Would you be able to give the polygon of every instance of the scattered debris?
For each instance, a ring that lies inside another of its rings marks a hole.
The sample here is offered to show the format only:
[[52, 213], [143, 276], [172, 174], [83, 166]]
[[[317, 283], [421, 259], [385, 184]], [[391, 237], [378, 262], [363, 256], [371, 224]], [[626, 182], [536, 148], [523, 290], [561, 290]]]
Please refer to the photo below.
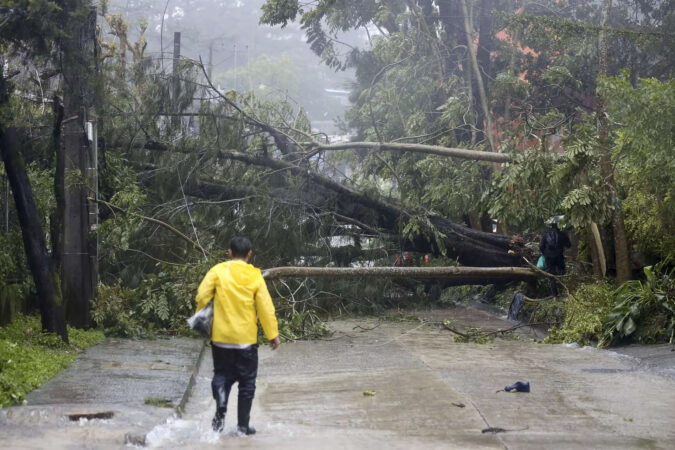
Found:
[[466, 342], [487, 343], [492, 342], [495, 336], [499, 335], [503, 336], [507, 333], [509, 333], [524, 327], [532, 327], [538, 325], [550, 325], [549, 323], [541, 322], [521, 324], [509, 328], [486, 331], [479, 328], [470, 328], [464, 332], [460, 331], [454, 327], [453, 322], [449, 320], [445, 320], [437, 324], [441, 326], [445, 329], [457, 335], [454, 340], [456, 342]]
[[498, 427], [489, 427], [482, 430], [483, 435], [484, 434], [495, 434], [499, 433], [510, 432], [523, 431], [528, 429], [529, 427], [528, 426], [518, 429], [506, 429]]
[[465, 408], [463, 407], [467, 406], [462, 403], [460, 403], [452, 402], [452, 405], [457, 407], [460, 408]]
[[635, 371], [632, 369], [610, 368], [585, 368], [580, 370], [582, 372], [588, 373], [607, 374], [630, 372]]
[[174, 406], [172, 400], [164, 398], [156, 397], [148, 397], [144, 399], [144, 404], [158, 407], [173, 408]]
[[509, 430], [497, 427], [489, 427], [484, 429], [483, 428], [482, 433], [485, 434], [489, 433], [491, 434], [495, 434], [505, 432]]
[[352, 329], [354, 330], [358, 329], [362, 330], [361, 332], [371, 331], [378, 328], [381, 324], [381, 322], [376, 325], [370, 328], [363, 327], [359, 325], [357, 325]]
[[376, 391], [372, 390], [366, 390], [368, 391], [364, 391], [363, 394], [365, 396], [369, 396], [371, 397], [376, 395]]

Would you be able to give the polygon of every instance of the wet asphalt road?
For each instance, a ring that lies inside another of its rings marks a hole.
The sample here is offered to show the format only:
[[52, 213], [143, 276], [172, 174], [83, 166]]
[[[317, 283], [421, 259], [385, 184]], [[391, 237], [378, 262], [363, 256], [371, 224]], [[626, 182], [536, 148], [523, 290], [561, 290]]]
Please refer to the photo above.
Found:
[[[572, 449], [675, 448], [675, 356], [671, 346], [655, 346], [633, 353], [653, 355], [645, 361], [610, 351], [535, 343], [533, 330], [521, 329], [515, 338], [496, 339], [492, 344], [455, 344], [449, 331], [416, 322], [382, 322], [372, 319], [333, 322], [336, 333], [329, 341], [303, 342], [283, 345], [278, 352], [260, 349], [260, 374], [252, 418], [260, 433], [254, 437], [238, 437], [234, 431], [236, 413], [228, 415], [226, 432], [221, 437], [209, 430], [214, 404], [210, 397], [211, 362], [208, 353], [198, 375], [198, 382], [184, 418], [156, 428], [149, 436], [149, 445], [160, 448], [256, 448], [321, 449], [440, 448]], [[509, 323], [470, 308], [417, 313], [433, 323], [452, 318], [457, 323], [492, 329], [510, 327]], [[495, 392], [518, 380], [531, 381], [531, 393]], [[231, 398], [230, 411], [236, 411], [236, 398]], [[482, 432], [491, 428], [498, 433]]]
[[[675, 355], [671, 346], [627, 347], [619, 352], [536, 343], [531, 329], [519, 329], [516, 337], [499, 338], [488, 344], [454, 343], [450, 331], [416, 321], [397, 322], [362, 319], [331, 322], [335, 334], [329, 340], [283, 344], [276, 353], [261, 347], [257, 397], [252, 412], [252, 422], [260, 432], [254, 437], [240, 437], [234, 432], [236, 416], [236, 386], [230, 401], [225, 433], [218, 435], [209, 429], [214, 406], [210, 391], [212, 364], [208, 350], [196, 374], [196, 383], [183, 417], [165, 420], [151, 407], [133, 407], [117, 404], [120, 414], [113, 419], [70, 422], [60, 419], [57, 405], [43, 409], [17, 408], [13, 418], [0, 416], [0, 437], [13, 448], [57, 448], [121, 448], [133, 419], [139, 427], [155, 420], [146, 437], [147, 447], [159, 448], [317, 449], [444, 448], [570, 449], [675, 448]], [[488, 329], [504, 328], [511, 325], [476, 309], [460, 307], [451, 310], [416, 313], [434, 323], [450, 318], [463, 326], [476, 326]], [[531, 393], [509, 393], [496, 391], [518, 380], [531, 381]], [[44, 423], [42, 435], [32, 437], [29, 426]]]

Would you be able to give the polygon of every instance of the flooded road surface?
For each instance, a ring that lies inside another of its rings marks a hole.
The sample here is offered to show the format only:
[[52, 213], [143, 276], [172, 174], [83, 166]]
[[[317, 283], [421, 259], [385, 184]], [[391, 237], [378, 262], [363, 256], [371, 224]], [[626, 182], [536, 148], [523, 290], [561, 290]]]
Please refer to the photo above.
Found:
[[[519, 330], [518, 339], [505, 338], [486, 344], [454, 343], [450, 331], [416, 321], [382, 321], [367, 319], [332, 322], [335, 336], [323, 341], [286, 343], [276, 353], [261, 347], [258, 388], [251, 419], [259, 434], [249, 437], [236, 436], [236, 386], [230, 401], [225, 432], [219, 435], [209, 429], [215, 407], [210, 390], [212, 362], [208, 351], [196, 375], [196, 383], [182, 418], [173, 418], [149, 428], [144, 442], [150, 448], [333, 449], [427, 448], [488, 449], [597, 449], [672, 449], [675, 442], [675, 355], [667, 345], [627, 351], [630, 355], [596, 349], [535, 343], [530, 330]], [[124, 440], [111, 438], [114, 426], [94, 419], [86, 423], [53, 427], [45, 437], [51, 448], [121, 448]], [[472, 309], [460, 308], [447, 311], [421, 312], [417, 315], [436, 323], [451, 318], [460, 323], [492, 329], [509, 327], [508, 323]], [[69, 445], [68, 430], [87, 430], [93, 440], [89, 445]], [[519, 380], [531, 382], [531, 393], [505, 393], [502, 388]], [[644, 352], [649, 353], [649, 364], [638, 358]]]
[[[642, 365], [639, 359], [609, 351], [535, 343], [531, 330], [521, 329], [517, 339], [498, 339], [489, 344], [455, 344], [449, 331], [416, 322], [382, 322], [374, 319], [334, 322], [330, 326], [337, 331], [332, 340], [284, 344], [277, 353], [261, 347], [258, 391], [251, 418], [259, 433], [252, 437], [238, 437], [234, 430], [236, 418], [236, 395], [231, 399], [225, 433], [219, 436], [209, 430], [215, 404], [210, 396], [211, 358], [207, 355], [198, 375], [198, 381], [184, 418], [156, 427], [148, 436], [148, 446], [160, 448], [275, 448], [302, 449], [456, 448], [460, 449], [503, 448], [513, 449], [672, 448], [675, 441], [675, 380]], [[451, 311], [418, 313], [434, 323], [449, 318], [489, 329], [506, 328], [510, 324], [475, 310], [461, 308]], [[531, 382], [531, 393], [495, 392], [519, 380]], [[675, 353], [663, 353], [671, 358], [665, 363], [675, 367]]]

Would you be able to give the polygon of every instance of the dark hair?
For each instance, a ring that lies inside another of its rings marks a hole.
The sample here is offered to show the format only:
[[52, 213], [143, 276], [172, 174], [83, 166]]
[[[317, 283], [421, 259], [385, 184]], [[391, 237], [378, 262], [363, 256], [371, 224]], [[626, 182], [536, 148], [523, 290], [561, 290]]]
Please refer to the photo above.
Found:
[[234, 236], [231, 240], [230, 245], [230, 249], [232, 253], [232, 257], [237, 258], [245, 258], [252, 249], [252, 243], [248, 238], [244, 237]]

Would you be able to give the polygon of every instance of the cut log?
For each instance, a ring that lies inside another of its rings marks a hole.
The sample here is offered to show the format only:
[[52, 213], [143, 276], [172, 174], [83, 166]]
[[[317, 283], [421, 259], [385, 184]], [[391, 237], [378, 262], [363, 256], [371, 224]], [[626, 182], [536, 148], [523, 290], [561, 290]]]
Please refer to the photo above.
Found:
[[509, 281], [533, 281], [540, 275], [532, 269], [521, 267], [482, 267], [448, 266], [446, 267], [348, 267], [344, 268], [332, 267], [277, 267], [264, 270], [262, 274], [266, 280], [303, 277], [312, 278], [323, 278], [327, 277], [336, 278], [397, 278], [420, 279], [434, 279], [454, 281], [458, 284], [476, 285], [481, 284], [491, 284]]
[[354, 142], [315, 146], [315, 150], [332, 151], [354, 149], [367, 149], [375, 151], [409, 152], [430, 154], [467, 160], [492, 162], [497, 163], [506, 163], [512, 160], [509, 154], [448, 147], [434, 145], [403, 143]]

